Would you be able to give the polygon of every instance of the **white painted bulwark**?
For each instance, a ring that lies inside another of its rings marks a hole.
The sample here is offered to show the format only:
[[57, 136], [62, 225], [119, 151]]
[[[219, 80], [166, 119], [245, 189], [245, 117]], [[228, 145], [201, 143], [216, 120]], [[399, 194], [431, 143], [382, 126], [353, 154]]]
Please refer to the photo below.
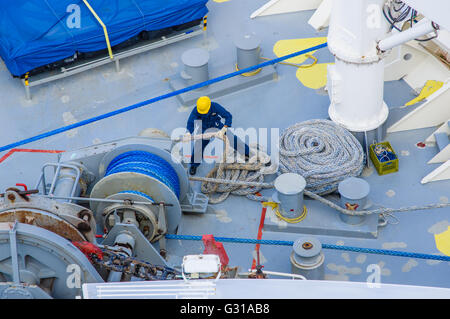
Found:
[[176, 280], [168, 281], [153, 281], [92, 284], [83, 284], [83, 299], [108, 299], [145, 298], [149, 299], [166, 298], [183, 298], [234, 299], [246, 298], [255, 299], [316, 299], [320, 298], [329, 299], [444, 299], [450, 298], [450, 289], [419, 286], [376, 283], [314, 280], [270, 279], [261, 280], [247, 279], [220, 279], [214, 282], [210, 280], [192, 280], [188, 283]]
[[271, 0], [251, 14], [251, 19], [259, 16], [263, 16], [279, 14], [311, 10], [317, 9], [322, 1], [323, 0]]
[[450, 160], [450, 144], [449, 144], [431, 159], [428, 163], [429, 164], [433, 164], [446, 162], [446, 161]]
[[448, 135], [450, 135], [450, 124], [447, 123], [450, 123], [450, 118], [443, 124], [426, 139], [425, 142], [427, 145], [430, 144], [434, 144], [436, 143], [435, 136], [434, 134], [439, 133], [445, 133]]
[[428, 98], [426, 102], [408, 114], [388, 128], [388, 133], [416, 129], [431, 127], [440, 125], [450, 117], [450, 109], [449, 105], [450, 97], [450, 83], [448, 82]]
[[416, 61], [419, 62], [409, 69], [406, 75], [403, 79], [418, 93], [419, 93], [428, 80], [432, 80], [446, 82], [450, 77], [450, 69], [442, 62], [437, 58], [431, 54], [422, 46], [420, 42], [415, 41], [411, 41], [406, 44], [410, 47], [416, 49], [416, 51], [424, 54], [426, 58], [422, 61]]
[[430, 173], [421, 180], [421, 183], [424, 184], [430, 182], [450, 179], [450, 160], [446, 161], [446, 162]]
[[[396, 81], [402, 79], [411, 79], [410, 84], [414, 89], [419, 88], [419, 86], [414, 86], [418, 83], [423, 86], [427, 79], [425, 73], [416, 73], [421, 76], [418, 78], [414, 77], [414, 70], [418, 68], [422, 69], [422, 64], [425, 59], [432, 59], [429, 53], [425, 52], [416, 48], [410, 42], [393, 48], [385, 59], [385, 64], [384, 81]], [[413, 76], [407, 76], [411, 74]], [[434, 77], [433, 80], [437, 80]]]
[[312, 26], [316, 31], [319, 31], [327, 27], [328, 27], [331, 15], [332, 9], [333, 0], [323, 0], [322, 2], [315, 12], [311, 17], [308, 22], [308, 24]]

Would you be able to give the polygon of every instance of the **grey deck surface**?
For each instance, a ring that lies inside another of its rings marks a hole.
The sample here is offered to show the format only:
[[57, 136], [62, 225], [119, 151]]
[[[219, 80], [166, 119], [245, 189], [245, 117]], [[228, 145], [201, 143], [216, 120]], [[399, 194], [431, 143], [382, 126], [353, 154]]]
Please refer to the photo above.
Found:
[[[249, 19], [250, 14], [268, 0], [230, 1], [222, 3], [210, 2], [208, 20], [208, 45], [204, 45], [202, 36], [120, 61], [122, 71], [117, 74], [112, 64], [32, 89], [33, 100], [27, 102], [21, 81], [12, 78], [1, 61], [0, 66], [0, 145], [5, 145], [50, 130], [169, 92], [168, 79], [177, 75], [181, 68], [181, 54], [188, 49], [198, 47], [209, 48], [211, 57], [210, 64], [211, 71], [229, 65], [229, 72], [234, 71], [235, 53], [232, 38], [242, 33], [253, 32], [262, 38], [263, 57], [274, 58], [273, 46], [278, 40], [322, 36], [326, 36], [327, 30], [317, 33], [306, 23], [313, 11]], [[216, 100], [233, 113], [233, 127], [282, 128], [304, 120], [328, 117], [329, 97], [304, 86], [295, 78], [296, 68], [278, 65], [279, 79]], [[375, 204], [387, 207], [399, 207], [446, 202], [450, 196], [450, 180], [421, 185], [420, 180], [438, 166], [425, 164], [436, 154], [436, 147], [417, 148], [416, 143], [425, 139], [435, 128], [390, 134], [386, 137], [400, 157], [400, 171], [394, 174], [379, 177], [373, 167], [364, 176], [371, 186], [370, 200]], [[175, 97], [118, 116], [23, 146], [28, 149], [67, 150], [136, 135], [145, 128], [158, 128], [169, 133], [175, 128], [184, 127], [191, 108], [180, 105]], [[324, 250], [326, 280], [365, 281], [369, 274], [365, 270], [369, 264], [379, 264], [382, 270], [382, 283], [450, 287], [450, 263], [386, 256]], [[433, 233], [450, 223], [450, 208], [395, 214], [400, 223], [380, 228], [377, 240], [330, 236], [317, 236], [324, 243], [438, 254]], [[211, 206], [205, 216], [184, 215], [179, 230], [180, 234], [193, 235], [212, 234], [225, 237], [256, 238], [261, 214], [261, 204], [231, 195], [224, 203]], [[15, 152], [0, 163], [0, 191], [21, 182], [34, 187], [43, 163], [56, 160], [55, 154]], [[268, 271], [290, 272], [290, 247], [262, 245], [261, 249], [262, 263]], [[402, 80], [385, 83], [385, 101], [392, 110], [390, 122], [400, 111], [398, 107], [415, 97], [412, 89]], [[243, 272], [251, 267], [255, 245], [225, 243], [231, 266], [239, 266]], [[201, 242], [168, 240], [169, 263], [179, 263], [183, 255], [200, 253], [204, 250]], [[299, 234], [264, 231], [262, 239], [295, 240]], [[333, 62], [333, 57], [326, 48], [314, 53], [320, 63]], [[202, 165], [198, 172], [199, 177], [205, 175], [212, 166]]]

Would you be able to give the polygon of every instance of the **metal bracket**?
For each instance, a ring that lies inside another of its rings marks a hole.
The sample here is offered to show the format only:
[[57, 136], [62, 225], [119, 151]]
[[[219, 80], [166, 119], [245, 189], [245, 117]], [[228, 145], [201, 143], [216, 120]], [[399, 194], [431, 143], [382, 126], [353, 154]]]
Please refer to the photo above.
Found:
[[161, 236], [159, 239], [160, 251], [160, 255], [164, 258], [166, 258], [167, 251], [166, 248], [166, 243], [165, 234], [167, 233], [167, 229], [165, 208], [163, 204], [162, 203], [159, 207], [158, 222], [158, 230], [159, 236]]
[[183, 212], [194, 213], [205, 213], [208, 205], [209, 199], [207, 196], [201, 193], [193, 192], [189, 192], [181, 204], [181, 208]]
[[135, 245], [133, 251], [134, 256], [139, 259], [158, 265], [162, 265], [170, 267], [154, 247], [134, 224], [128, 224], [116, 223], [109, 233], [106, 236], [101, 245], [109, 246], [113, 246], [117, 236], [124, 231], [127, 231], [135, 240]]
[[16, 235], [17, 221], [15, 221], [13, 225], [10, 225], [9, 237], [10, 241], [11, 261], [12, 268], [13, 272], [13, 280], [15, 284], [20, 284], [20, 276], [18, 260], [17, 247]]
[[[40, 177], [37, 184], [35, 188], [38, 190], [42, 183], [42, 188], [45, 195], [52, 195], [55, 189], [56, 183], [57, 182], [62, 168], [67, 168], [75, 170], [76, 174], [76, 178], [73, 186], [70, 197], [74, 197], [77, 187], [81, 177], [81, 171], [79, 167], [74, 165], [59, 163], [47, 163], [43, 165]], [[56, 168], [52, 183], [47, 193], [47, 188], [45, 176], [45, 169], [48, 167], [52, 167]], [[73, 202], [70, 199], [69, 202]]]

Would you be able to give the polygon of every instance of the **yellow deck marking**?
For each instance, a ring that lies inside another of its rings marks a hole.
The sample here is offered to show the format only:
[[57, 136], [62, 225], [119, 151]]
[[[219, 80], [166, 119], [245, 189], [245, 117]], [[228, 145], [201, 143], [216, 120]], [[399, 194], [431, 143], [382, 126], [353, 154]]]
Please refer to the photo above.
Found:
[[405, 106], [409, 106], [421, 101], [425, 99], [431, 95], [442, 87], [444, 83], [440, 81], [428, 80], [418, 96], [405, 104]]
[[327, 82], [327, 66], [334, 63], [324, 63], [320, 64], [317, 64], [310, 68], [303, 69], [299, 68], [296, 73], [297, 78], [303, 85], [312, 89], [318, 89], [325, 86]]
[[[296, 73], [298, 80], [305, 86], [312, 89], [318, 89], [325, 86], [327, 82], [327, 66], [333, 63], [318, 63], [309, 68], [299, 68]], [[327, 37], [316, 37], [314, 38], [293, 39], [281, 40], [275, 43], [273, 50], [276, 56], [280, 57], [321, 44], [327, 41]], [[317, 51], [311, 51], [311, 52], [286, 60], [286, 62], [301, 64], [305, 62], [308, 58], [307, 54], [313, 54]]]
[[[315, 46], [325, 43], [328, 39], [325, 37], [317, 37], [315, 38], [293, 39], [285, 40], [281, 40], [275, 43], [273, 51], [278, 57], [284, 56], [299, 51]], [[301, 64], [309, 58], [304, 54], [292, 58], [285, 61], [287, 62]], [[314, 54], [317, 50], [309, 52], [309, 54]]]
[[435, 240], [437, 249], [444, 254], [448, 256], [450, 256], [450, 227], [449, 225], [447, 230], [439, 234], [435, 234]]

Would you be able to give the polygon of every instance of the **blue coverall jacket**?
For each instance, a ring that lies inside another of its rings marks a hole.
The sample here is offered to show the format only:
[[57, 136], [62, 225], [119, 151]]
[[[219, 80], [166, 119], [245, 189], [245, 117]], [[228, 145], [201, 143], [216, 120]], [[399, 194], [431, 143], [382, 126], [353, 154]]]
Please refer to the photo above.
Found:
[[[198, 113], [197, 108], [194, 108], [189, 117], [187, 124], [187, 130], [192, 134], [194, 130], [194, 122], [201, 120], [202, 122], [202, 133], [204, 133], [207, 129], [212, 128], [218, 128], [219, 130], [223, 128], [223, 126], [226, 125], [230, 127], [232, 124], [232, 115], [224, 108], [218, 103], [212, 102], [209, 112], [206, 114], [202, 114]], [[221, 121], [222, 118], [225, 119], [225, 124]]]
[[[220, 130], [226, 125], [231, 128], [232, 122], [232, 115], [224, 108], [218, 103], [212, 102], [209, 112], [206, 114], [202, 114], [198, 113], [196, 106], [192, 111], [189, 117], [187, 124], [187, 129], [192, 135], [194, 131], [194, 125], [195, 121], [201, 121], [202, 125], [201, 127], [202, 133], [211, 128], [216, 128]], [[232, 147], [237, 148], [238, 142], [238, 138], [230, 133], [227, 136], [228, 138], [233, 137], [233, 142]], [[201, 164], [198, 162], [194, 162], [194, 157], [195, 145], [191, 158], [191, 166], [197, 167]], [[201, 140], [202, 145], [201, 152], [202, 156], [205, 148], [208, 144], [210, 140]], [[245, 155], [249, 156], [249, 148], [245, 143], [244, 146]], [[224, 119], [226, 123], [222, 123], [222, 119]]]

